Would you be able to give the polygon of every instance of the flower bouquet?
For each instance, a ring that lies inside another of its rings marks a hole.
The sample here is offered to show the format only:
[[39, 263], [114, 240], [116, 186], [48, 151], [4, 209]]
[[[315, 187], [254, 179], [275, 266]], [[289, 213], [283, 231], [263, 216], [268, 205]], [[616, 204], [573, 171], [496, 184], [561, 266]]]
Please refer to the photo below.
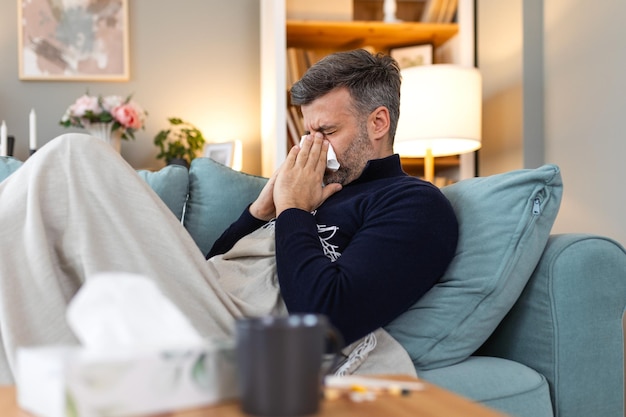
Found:
[[129, 96], [125, 99], [118, 95], [102, 96], [92, 96], [87, 93], [80, 97], [68, 107], [60, 122], [62, 126], [69, 127], [73, 126], [86, 129], [95, 136], [110, 141], [110, 136], [118, 134], [120, 138], [125, 140], [134, 139], [134, 132], [144, 127], [145, 120], [147, 113]]

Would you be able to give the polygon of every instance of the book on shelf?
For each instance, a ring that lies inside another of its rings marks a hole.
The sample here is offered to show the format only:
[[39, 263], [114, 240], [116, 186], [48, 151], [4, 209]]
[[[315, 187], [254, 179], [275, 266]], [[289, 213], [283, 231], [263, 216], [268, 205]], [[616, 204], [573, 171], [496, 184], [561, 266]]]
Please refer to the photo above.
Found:
[[291, 111], [287, 111], [287, 123], [288, 143], [288, 147], [287, 145], [288, 150], [293, 146], [298, 145], [301, 136], [298, 131], [295, 121], [293, 119]]
[[286, 115], [287, 120], [288, 136], [289, 142], [291, 146], [298, 145], [300, 141], [300, 139], [304, 134], [304, 129], [302, 117], [295, 106], [292, 105], [288, 105]]
[[286, 59], [287, 69], [287, 89], [294, 83], [301, 78], [304, 73], [307, 67], [306, 58], [303, 50], [299, 48], [289, 47], [287, 50]]
[[291, 104], [289, 90], [291, 86], [302, 77], [309, 67], [322, 58], [326, 54], [321, 51], [310, 50], [301, 48], [288, 47], [286, 56], [287, 60], [286, 64], [287, 76], [287, 109], [286, 116], [287, 120], [288, 148], [294, 145], [298, 145], [302, 136], [304, 135], [304, 127], [302, 115], [298, 107]]
[[440, 8], [440, 4], [442, 0], [427, 0], [425, 4], [422, 12], [421, 21], [425, 23], [431, 23], [436, 21], [438, 17], [438, 12]]
[[455, 21], [457, 9], [458, 7], [458, 0], [448, 0], [447, 8], [446, 9], [441, 23], [451, 23]]
[[286, 56], [287, 76], [287, 86], [289, 87], [303, 76], [309, 67], [326, 55], [323, 51], [318, 51], [293, 47], [288, 47]]
[[293, 121], [294, 121], [296, 128], [297, 133], [298, 131], [298, 138], [299, 138], [304, 135], [304, 130], [305, 132], [304, 126], [303, 117], [301, 112], [297, 106], [291, 105], [288, 107], [288, 111], [291, 115]]
[[287, 48], [286, 52], [286, 86], [288, 90], [292, 84], [299, 79], [299, 71], [297, 65], [297, 58], [296, 56], [297, 52], [296, 48]]
[[458, 4], [458, 0], [427, 0], [422, 11], [421, 21], [425, 23], [452, 23], [455, 17]]

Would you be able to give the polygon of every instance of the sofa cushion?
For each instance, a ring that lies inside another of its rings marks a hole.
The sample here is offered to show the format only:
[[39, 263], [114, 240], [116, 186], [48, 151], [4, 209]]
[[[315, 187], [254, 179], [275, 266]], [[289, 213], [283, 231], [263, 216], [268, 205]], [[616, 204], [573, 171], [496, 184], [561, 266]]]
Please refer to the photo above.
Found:
[[137, 171], [140, 177], [144, 179], [149, 186], [156, 192], [163, 201], [172, 211], [180, 221], [182, 217], [188, 193], [189, 183], [189, 176], [187, 168], [179, 165], [169, 165], [157, 171], [153, 172], [145, 170], [141, 170]]
[[183, 223], [204, 254], [208, 253], [214, 242], [226, 229], [258, 195], [268, 179], [239, 172], [207, 158], [201, 157], [192, 161], [189, 173], [189, 195], [184, 216]]
[[420, 378], [480, 403], [517, 417], [553, 417], [553, 411], [548, 382], [545, 377], [534, 370], [520, 363], [505, 359], [490, 357], [471, 357], [459, 363], [448, 367], [419, 372]]
[[548, 165], [532, 170], [519, 170], [487, 177], [467, 179], [443, 188], [443, 192], [452, 204], [459, 221], [459, 240], [455, 256], [441, 280], [405, 313], [386, 326], [387, 331], [404, 346], [418, 370], [431, 369], [455, 364], [469, 357], [491, 334], [516, 301], [527, 282], [543, 251], [559, 208], [562, 194], [562, 183], [559, 168], [553, 165]]
[[0, 182], [11, 174], [21, 166], [23, 162], [13, 158], [14, 157], [0, 157]]

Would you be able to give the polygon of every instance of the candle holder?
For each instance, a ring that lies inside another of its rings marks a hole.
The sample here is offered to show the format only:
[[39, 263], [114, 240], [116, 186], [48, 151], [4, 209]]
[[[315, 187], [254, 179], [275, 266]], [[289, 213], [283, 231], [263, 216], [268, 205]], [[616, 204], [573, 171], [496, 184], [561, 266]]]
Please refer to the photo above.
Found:
[[12, 136], [7, 136], [7, 156], [13, 157], [12, 156], [14, 155], [14, 151], [15, 137], [11, 135]]

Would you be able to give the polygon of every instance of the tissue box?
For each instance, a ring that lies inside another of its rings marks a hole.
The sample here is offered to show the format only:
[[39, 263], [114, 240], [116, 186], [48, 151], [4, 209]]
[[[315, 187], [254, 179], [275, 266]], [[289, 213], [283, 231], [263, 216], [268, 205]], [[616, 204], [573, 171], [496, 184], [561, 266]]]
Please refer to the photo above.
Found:
[[18, 350], [17, 397], [20, 407], [38, 416], [49, 417], [59, 417], [130, 416], [151, 413], [159, 413], [211, 404], [238, 396], [234, 342], [208, 342], [198, 347], [139, 351], [93, 352], [80, 347], [49, 347], [23, 348]]

